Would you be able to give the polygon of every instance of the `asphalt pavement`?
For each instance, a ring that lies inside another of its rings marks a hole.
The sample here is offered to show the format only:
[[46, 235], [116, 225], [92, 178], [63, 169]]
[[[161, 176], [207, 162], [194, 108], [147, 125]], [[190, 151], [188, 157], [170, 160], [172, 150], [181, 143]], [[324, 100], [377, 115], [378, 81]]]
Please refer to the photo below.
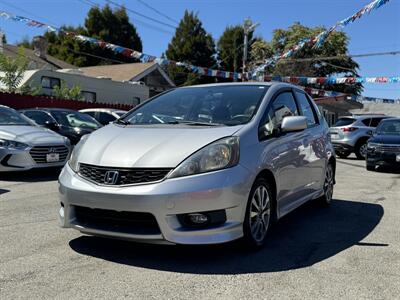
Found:
[[400, 174], [389, 171], [366, 172], [364, 162], [353, 159], [339, 159], [337, 169], [337, 183], [334, 193], [334, 200], [329, 208], [324, 208], [314, 203], [307, 204], [281, 219], [270, 236], [267, 246], [258, 252], [246, 252], [236, 243], [214, 246], [196, 247], [149, 245], [85, 236], [71, 229], [62, 229], [57, 226], [58, 195], [57, 170], [0, 175], [0, 299], [7, 299], [173, 299], [353, 299], [400, 299]]

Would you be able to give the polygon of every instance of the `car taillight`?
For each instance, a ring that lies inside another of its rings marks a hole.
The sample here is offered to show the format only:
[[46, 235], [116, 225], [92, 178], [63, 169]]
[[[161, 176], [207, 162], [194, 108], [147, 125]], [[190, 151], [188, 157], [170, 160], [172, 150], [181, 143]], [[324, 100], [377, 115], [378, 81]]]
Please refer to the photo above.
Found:
[[355, 127], [345, 127], [340, 129], [344, 132], [352, 132], [357, 130], [359, 128]]

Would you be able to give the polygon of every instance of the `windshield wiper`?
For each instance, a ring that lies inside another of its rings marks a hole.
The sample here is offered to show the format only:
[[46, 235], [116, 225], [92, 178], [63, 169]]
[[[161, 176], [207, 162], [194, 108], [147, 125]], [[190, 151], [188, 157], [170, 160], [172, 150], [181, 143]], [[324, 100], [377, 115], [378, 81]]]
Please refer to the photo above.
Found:
[[178, 121], [171, 121], [166, 123], [169, 124], [182, 124], [192, 126], [223, 126], [223, 124], [217, 123], [198, 122], [194, 121], [180, 121], [176, 120]]

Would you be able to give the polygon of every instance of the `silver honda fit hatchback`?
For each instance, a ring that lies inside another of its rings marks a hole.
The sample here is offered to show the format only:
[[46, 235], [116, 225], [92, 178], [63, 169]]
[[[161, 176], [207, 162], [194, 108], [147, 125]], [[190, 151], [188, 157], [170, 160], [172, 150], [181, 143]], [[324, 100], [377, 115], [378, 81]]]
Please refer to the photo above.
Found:
[[332, 199], [335, 171], [334, 151], [330, 142], [328, 126], [311, 98], [296, 86], [282, 83], [227, 83], [177, 88], [157, 96], [137, 107], [119, 120], [84, 137], [74, 150], [69, 161], [60, 175], [60, 200], [59, 219], [62, 227], [73, 228], [86, 234], [148, 242], [184, 244], [207, 244], [222, 243], [241, 238], [250, 246], [259, 246], [265, 243], [271, 223], [307, 201], [316, 199], [328, 205]]

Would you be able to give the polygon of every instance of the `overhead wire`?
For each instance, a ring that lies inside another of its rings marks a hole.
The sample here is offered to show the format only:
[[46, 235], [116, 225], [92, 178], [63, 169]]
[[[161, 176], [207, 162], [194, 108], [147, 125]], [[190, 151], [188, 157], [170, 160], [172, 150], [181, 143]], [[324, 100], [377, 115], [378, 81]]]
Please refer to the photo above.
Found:
[[179, 24], [180, 23], [176, 20], [161, 12], [157, 9], [153, 7], [144, 1], [142, 0], [135, 0], [137, 1], [148, 8], [152, 10], [159, 15], [162, 16], [167, 19], [175, 23], [175, 24]]

